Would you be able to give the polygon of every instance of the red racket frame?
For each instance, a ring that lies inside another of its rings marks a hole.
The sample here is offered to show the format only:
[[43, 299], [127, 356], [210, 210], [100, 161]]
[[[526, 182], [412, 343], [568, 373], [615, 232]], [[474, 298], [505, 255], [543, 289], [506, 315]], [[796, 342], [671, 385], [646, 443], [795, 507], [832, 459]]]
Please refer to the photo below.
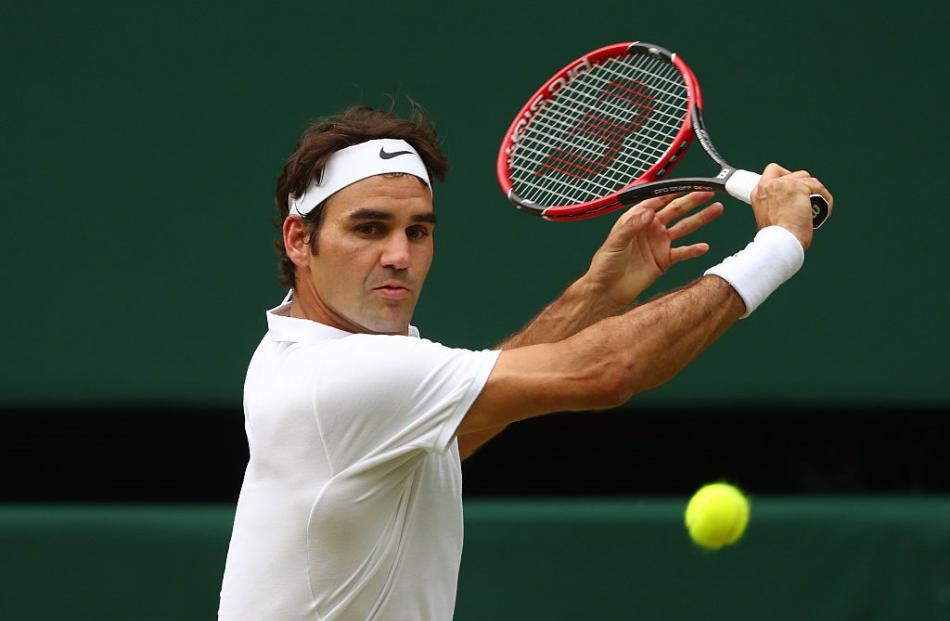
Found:
[[658, 161], [640, 176], [630, 181], [627, 185], [608, 195], [585, 203], [541, 207], [523, 199], [513, 191], [509, 167], [511, 150], [516, 146], [519, 139], [518, 132], [529, 124], [534, 114], [550, 100], [576, 76], [578, 69], [610, 58], [628, 54], [631, 50], [641, 48], [646, 51], [657, 46], [638, 42], [625, 42], [599, 48], [573, 61], [561, 69], [538, 89], [521, 109], [509, 127], [502, 141], [498, 154], [496, 172], [501, 188], [516, 207], [538, 216], [551, 220], [575, 220], [593, 217], [625, 206], [617, 197], [632, 185], [656, 181], [666, 176], [682, 158], [695, 136], [693, 124], [694, 108], [702, 109], [702, 98], [698, 83], [692, 71], [678, 55], [664, 51], [683, 75], [687, 90], [687, 109], [684, 115], [682, 126], [669, 147]]

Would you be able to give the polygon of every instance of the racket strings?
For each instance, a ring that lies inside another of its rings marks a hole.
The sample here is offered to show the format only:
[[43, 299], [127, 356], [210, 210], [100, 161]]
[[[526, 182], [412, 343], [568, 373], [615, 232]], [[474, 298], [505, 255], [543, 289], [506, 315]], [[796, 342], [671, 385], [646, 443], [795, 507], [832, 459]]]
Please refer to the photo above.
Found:
[[[573, 129], [567, 133], [575, 144], [555, 148], [535, 172], [534, 177], [548, 177], [539, 185], [532, 183], [540, 190], [555, 190], [566, 183], [578, 186], [593, 199], [620, 188], [631, 178], [649, 167], [654, 158], [662, 155], [668, 145], [657, 148], [647, 140], [639, 140], [642, 153], [634, 153], [634, 169], [622, 159], [618, 161], [618, 145], [617, 141], [604, 140], [605, 135]], [[576, 110], [583, 105], [589, 111], [577, 121], [577, 113], [562, 120], [562, 125], [570, 126], [569, 122], [574, 120], [574, 128], [584, 129], [587, 115], [598, 106], [607, 114], [627, 123], [628, 133], [641, 129], [643, 118], [631, 117], [631, 112], [642, 117], [652, 111], [656, 102], [642, 81], [627, 79], [630, 72], [622, 67], [617, 71], [618, 59], [612, 59], [603, 72], [592, 73], [591, 78], [578, 84], [576, 91], [581, 97], [574, 97], [570, 91], [564, 90], [563, 100]], [[665, 65], [652, 59], [644, 59], [654, 66], [646, 68], [652, 70], [646, 81], [667, 100], [673, 94], [665, 86], [672, 81], [657, 74], [656, 69]], [[638, 96], [627, 101], [626, 106], [618, 105], [609, 96], [610, 90], [622, 90], [633, 91]], [[579, 202], [577, 192], [557, 192], [558, 197], [573, 202]], [[616, 88], [618, 72], [621, 79], [635, 87], [630, 89]], [[656, 132], [645, 132], [644, 136], [656, 138]], [[556, 118], [562, 111], [556, 108], [551, 111]], [[674, 134], [678, 127], [671, 127]], [[625, 179], [616, 173], [624, 173]], [[601, 73], [612, 79], [608, 81]], [[673, 75], [679, 75], [674, 68]], [[582, 201], [587, 196], [579, 196]], [[611, 165], [617, 166], [613, 171]]]
[[510, 157], [512, 187], [520, 197], [543, 206], [584, 203], [615, 192], [640, 176], [665, 154], [683, 125], [688, 107], [688, 93], [683, 77], [675, 66], [646, 55], [636, 54], [611, 58], [577, 77], [534, 115]]
[[[575, 131], [569, 132], [569, 137], [580, 140], [580, 149], [560, 147], [548, 157], [551, 164], [540, 175], [535, 171], [535, 178], [548, 172], [549, 182], [542, 185], [542, 189], [552, 189], [552, 181], [588, 181], [580, 185], [590, 191], [593, 199], [620, 188], [634, 175], [649, 168], [655, 158], [661, 156], [668, 145], [664, 143], [659, 149], [643, 138], [657, 138], [657, 132], [648, 127], [639, 141], [640, 152], [633, 152], [636, 167], [632, 171], [623, 159], [616, 161], [618, 143], [607, 143], [606, 148], [601, 136], [594, 135], [592, 141], [589, 133]], [[596, 110], [596, 106], [615, 117], [628, 121], [629, 131], [633, 132], [641, 128], [642, 122], [630, 123], [631, 104], [640, 106], [632, 112], [642, 115], [655, 109], [656, 99], [650, 95], [650, 91], [658, 91], [662, 102], [676, 95], [667, 88], [674, 81], [659, 73], [657, 69], [673, 69], [668, 73], [678, 78], [678, 72], [664, 63], [645, 57], [636, 57], [647, 67], [633, 65], [645, 80], [629, 80], [630, 67], [624, 67], [618, 58], [605, 66], [605, 71], [592, 73], [589, 80], [579, 83], [576, 91], [581, 97], [572, 97], [571, 91], [564, 91], [564, 100], [577, 110], [582, 106]], [[637, 86], [634, 90], [641, 101], [627, 101], [625, 106], [619, 106], [604, 94], [610, 94], [610, 87], [616, 84], [618, 73], [621, 79]], [[604, 179], [599, 184], [596, 175], [598, 170], [583, 166], [585, 151], [597, 156]], [[679, 126], [667, 126], [674, 136]], [[563, 192], [559, 195], [564, 198], [576, 198]], [[616, 164], [616, 170], [610, 170], [609, 164]], [[554, 117], [561, 111], [553, 109]], [[583, 120], [576, 125], [584, 126]], [[601, 73], [612, 79], [608, 81]]]

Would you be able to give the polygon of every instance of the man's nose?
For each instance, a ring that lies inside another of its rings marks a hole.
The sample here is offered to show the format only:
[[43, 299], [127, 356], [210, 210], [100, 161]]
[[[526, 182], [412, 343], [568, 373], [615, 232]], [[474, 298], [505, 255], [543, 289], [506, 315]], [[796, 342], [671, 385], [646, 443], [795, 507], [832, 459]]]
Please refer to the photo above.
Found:
[[408, 238], [402, 232], [389, 236], [386, 240], [384, 248], [381, 257], [381, 266], [387, 268], [403, 270], [409, 268], [410, 246]]

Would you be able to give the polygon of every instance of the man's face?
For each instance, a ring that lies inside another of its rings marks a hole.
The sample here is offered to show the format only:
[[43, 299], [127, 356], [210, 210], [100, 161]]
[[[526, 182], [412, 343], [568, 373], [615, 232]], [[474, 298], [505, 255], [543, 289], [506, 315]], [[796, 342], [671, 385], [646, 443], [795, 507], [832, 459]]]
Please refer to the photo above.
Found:
[[317, 294], [317, 303], [326, 315], [322, 320], [348, 331], [405, 334], [432, 261], [435, 218], [430, 190], [418, 178], [408, 174], [399, 176], [378, 175], [361, 180], [337, 192], [327, 202], [322, 224], [317, 234], [317, 253], [309, 257], [309, 276]]

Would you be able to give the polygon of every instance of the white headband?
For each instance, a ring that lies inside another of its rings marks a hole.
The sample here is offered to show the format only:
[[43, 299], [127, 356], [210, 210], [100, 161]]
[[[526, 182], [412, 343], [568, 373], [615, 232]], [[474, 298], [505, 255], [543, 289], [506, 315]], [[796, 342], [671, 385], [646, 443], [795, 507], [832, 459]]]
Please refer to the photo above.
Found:
[[406, 141], [399, 139], [376, 139], [347, 147], [336, 152], [328, 159], [320, 179], [314, 180], [302, 196], [296, 197], [292, 194], [288, 195], [289, 213], [305, 216], [315, 207], [340, 190], [356, 182], [371, 176], [388, 173], [406, 173], [414, 175], [424, 181], [431, 191], [431, 184], [424, 163], [414, 148]]

